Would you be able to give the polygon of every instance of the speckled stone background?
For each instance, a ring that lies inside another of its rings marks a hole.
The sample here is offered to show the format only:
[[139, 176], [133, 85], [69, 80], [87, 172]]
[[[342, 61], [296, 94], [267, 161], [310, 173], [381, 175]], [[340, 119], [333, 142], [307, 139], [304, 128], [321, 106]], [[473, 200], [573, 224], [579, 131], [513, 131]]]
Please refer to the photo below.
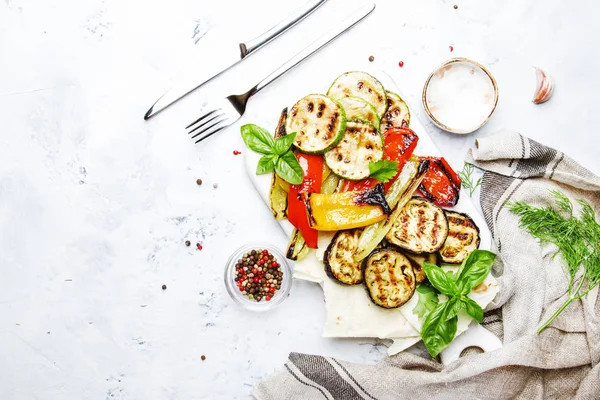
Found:
[[[373, 15], [256, 96], [242, 122], [199, 146], [193, 146], [183, 130], [209, 96], [225, 89], [243, 89], [316, 38], [332, 19], [338, 19], [360, 1], [330, 0], [307, 20], [217, 80], [148, 123], [141, 116], [159, 95], [175, 81], [200, 73], [217, 53], [207, 53], [217, 37], [220, 46], [253, 38], [299, 6], [303, 1], [172, 1], [64, 0], [59, 2], [6, 0], [0, 3], [0, 377], [1, 399], [243, 399], [257, 381], [282, 364], [290, 351], [317, 353], [370, 364], [385, 356], [385, 344], [371, 339], [337, 340], [320, 338], [324, 316], [322, 290], [306, 282], [295, 282], [290, 298], [273, 312], [252, 315], [236, 307], [225, 292], [222, 280], [223, 264], [233, 249], [251, 240], [266, 240], [283, 247], [287, 241], [245, 176], [242, 159], [231, 154], [234, 149], [245, 150], [237, 133], [240, 124], [263, 118], [260, 111], [282, 102], [280, 94], [302, 85], [318, 74], [333, 74], [374, 56], [374, 65], [394, 77], [419, 118], [452, 164], [460, 168], [465, 151], [480, 137], [507, 127], [566, 152], [599, 174], [597, 130], [600, 120], [597, 104], [600, 62], [597, 50], [599, 7], [591, 0], [573, 2], [521, 0], [486, 2], [473, 0], [379, 1]], [[420, 104], [422, 85], [433, 67], [452, 56], [467, 56], [488, 65], [499, 83], [500, 99], [496, 114], [479, 133], [454, 137], [429, 124]], [[556, 79], [555, 96], [539, 107], [531, 103], [535, 81], [531, 65], [543, 67]], [[202, 242], [201, 252], [192, 246]]]

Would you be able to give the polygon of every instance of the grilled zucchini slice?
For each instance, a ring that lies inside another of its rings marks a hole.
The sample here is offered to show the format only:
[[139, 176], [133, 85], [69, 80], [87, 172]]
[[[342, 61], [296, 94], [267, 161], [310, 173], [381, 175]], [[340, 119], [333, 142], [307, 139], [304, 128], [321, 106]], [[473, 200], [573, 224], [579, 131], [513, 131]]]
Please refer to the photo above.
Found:
[[449, 227], [449, 231], [443, 247], [439, 251], [442, 261], [448, 263], [462, 263], [473, 251], [479, 247], [480, 241], [480, 233], [479, 229], [472, 219], [467, 214], [450, 211], [445, 211]]
[[324, 257], [325, 270], [328, 276], [336, 281], [346, 285], [354, 285], [362, 283], [363, 279], [362, 268], [362, 263], [354, 260], [353, 255], [354, 251], [358, 248], [358, 243], [362, 229], [354, 229], [352, 230], [338, 231], [335, 235], [327, 248]]
[[360, 97], [375, 107], [378, 115], [381, 119], [388, 107], [386, 93], [382, 84], [374, 77], [364, 72], [358, 71], [344, 73], [336, 79], [328, 90], [327, 95], [334, 99], [339, 100], [345, 97]]
[[405, 101], [397, 94], [392, 92], [386, 91], [388, 107], [381, 121], [381, 129], [384, 133], [388, 129], [395, 127], [408, 127], [410, 123], [410, 111]]
[[383, 158], [384, 146], [383, 137], [373, 125], [363, 121], [349, 121], [346, 126], [346, 132], [341, 142], [335, 147], [325, 154], [325, 161], [329, 168], [337, 175], [350, 180], [359, 180], [367, 178], [370, 174], [369, 167], [369, 163], [378, 161]]
[[416, 280], [411, 262], [402, 254], [397, 251], [389, 249], [375, 250], [365, 261], [364, 272], [364, 281], [371, 300], [377, 305], [386, 308], [397, 308], [409, 301], [414, 293], [416, 285]]
[[337, 102], [326, 96], [319, 94], [311, 94], [299, 100], [290, 110], [287, 121], [286, 128], [286, 132], [291, 133], [296, 132], [296, 137], [294, 143], [295, 147], [306, 153], [323, 153], [336, 146], [343, 136], [346, 130], [346, 118], [344, 110]]
[[374, 106], [363, 99], [358, 97], [345, 97], [338, 100], [345, 110], [347, 120], [363, 120], [369, 123], [379, 129], [381, 121], [377, 111]]
[[387, 240], [392, 244], [416, 254], [437, 252], [443, 245], [448, 235], [448, 223], [444, 212], [440, 207], [429, 201], [422, 198], [415, 197], [407, 202], [394, 224], [386, 236]]
[[417, 284], [421, 283], [427, 279], [426, 273], [423, 268], [425, 262], [436, 265], [440, 265], [438, 253], [432, 253], [414, 254], [407, 252], [403, 254], [408, 258], [409, 258], [412, 263], [417, 283]]

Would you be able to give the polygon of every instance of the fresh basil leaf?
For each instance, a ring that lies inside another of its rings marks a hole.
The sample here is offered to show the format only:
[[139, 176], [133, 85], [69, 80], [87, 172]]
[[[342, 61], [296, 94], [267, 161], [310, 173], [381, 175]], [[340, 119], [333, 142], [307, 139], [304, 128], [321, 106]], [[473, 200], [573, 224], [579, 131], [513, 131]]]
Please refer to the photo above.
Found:
[[254, 124], [246, 124], [240, 127], [241, 136], [244, 142], [250, 149], [261, 154], [272, 154], [275, 145], [275, 141], [271, 134], [266, 130]]
[[380, 160], [375, 162], [371, 161], [369, 164], [370, 177], [379, 181], [383, 183], [387, 182], [396, 176], [398, 169], [399, 163], [395, 161], [384, 160]]
[[430, 283], [438, 290], [442, 293], [449, 296], [453, 296], [458, 294], [458, 288], [456, 284], [453, 279], [446, 274], [441, 268], [433, 264], [425, 262], [423, 268], [425, 271]]
[[456, 335], [458, 318], [457, 315], [447, 320], [447, 317], [449, 310], [454, 305], [449, 302], [439, 304], [429, 315], [428, 315], [423, 324], [421, 331], [421, 337], [429, 353], [432, 357], [436, 357], [440, 352], [450, 344]]
[[484, 316], [483, 309], [473, 300], [465, 296], [461, 298], [461, 301], [465, 310], [475, 321], [480, 322], [482, 321]]
[[289, 183], [294, 184], [298, 184], [302, 183], [303, 177], [303, 171], [296, 157], [292, 151], [288, 151], [278, 159], [275, 165], [275, 169], [278, 175], [283, 179]]
[[285, 154], [290, 148], [296, 136], [296, 132], [294, 132], [287, 135], [281, 137], [275, 141], [275, 143], [274, 150], [276, 154], [281, 155]]
[[265, 174], [271, 172], [275, 167], [278, 156], [276, 155], [264, 155], [259, 159], [256, 171], [257, 176], [258, 175]]
[[432, 310], [436, 308], [439, 303], [438, 295], [436, 291], [433, 287], [425, 283], [421, 283], [416, 289], [418, 296], [418, 302], [412, 312], [417, 315], [418, 315], [420, 319], [424, 319]]
[[447, 321], [457, 316], [460, 311], [464, 306], [460, 298], [456, 297], [453, 297], [448, 300], [449, 306], [448, 304], [448, 309], [446, 317], [446, 321]]
[[459, 270], [456, 282], [461, 294], [466, 295], [475, 287], [483, 282], [490, 272], [497, 254], [486, 250], [481, 250], [477, 249], [472, 252], [462, 264]]

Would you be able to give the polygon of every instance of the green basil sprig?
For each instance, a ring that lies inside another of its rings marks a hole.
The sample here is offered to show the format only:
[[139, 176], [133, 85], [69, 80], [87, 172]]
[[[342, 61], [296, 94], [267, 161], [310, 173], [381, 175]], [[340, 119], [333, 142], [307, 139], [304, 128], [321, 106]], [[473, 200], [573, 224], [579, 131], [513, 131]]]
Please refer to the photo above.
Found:
[[260, 159], [256, 171], [257, 175], [269, 173], [274, 170], [284, 180], [292, 184], [298, 184], [302, 183], [303, 177], [303, 171], [296, 157], [291, 149], [290, 150], [297, 133], [291, 133], [276, 139], [266, 130], [254, 124], [246, 124], [241, 127], [241, 135], [247, 147], [254, 151], [263, 155]]
[[449, 299], [445, 302], [440, 303], [427, 314], [421, 330], [421, 336], [426, 347], [431, 356], [435, 357], [453, 341], [457, 331], [458, 313], [463, 310], [479, 323], [483, 320], [483, 310], [478, 304], [467, 296], [473, 288], [482, 283], [491, 271], [496, 255], [490, 251], [482, 250], [475, 250], [463, 262], [456, 274], [446, 272], [436, 265], [425, 262], [423, 268], [431, 285]]

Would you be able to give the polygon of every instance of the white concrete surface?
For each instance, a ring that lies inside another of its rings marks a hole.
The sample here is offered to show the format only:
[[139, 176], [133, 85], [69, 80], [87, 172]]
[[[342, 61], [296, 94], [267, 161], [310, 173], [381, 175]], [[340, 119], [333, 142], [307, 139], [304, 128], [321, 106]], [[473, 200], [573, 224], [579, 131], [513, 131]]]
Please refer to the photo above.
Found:
[[[234, 149], [244, 150], [237, 131], [241, 123], [277, 119], [260, 111], [288, 101], [284, 93], [318, 75], [334, 76], [374, 55], [374, 64], [395, 78], [420, 119], [452, 164], [460, 168], [465, 151], [477, 138], [508, 127], [564, 151], [595, 172], [600, 173], [597, 132], [600, 119], [597, 104], [600, 62], [597, 50], [599, 6], [591, 0], [577, 2], [520, 0], [487, 3], [475, 0], [377, 1], [376, 12], [356, 27], [256, 96], [242, 122], [199, 146], [193, 146], [182, 129], [198, 112], [203, 99], [222, 88], [243, 88], [306, 45], [357, 1], [331, 0], [307, 20], [207, 87], [147, 123], [141, 117], [157, 96], [179, 78], [202, 70], [211, 57], [204, 53], [211, 35], [236, 41], [250, 39], [302, 4], [298, 1], [174, 1], [64, 0], [59, 2], [4, 0], [0, 8], [0, 399], [244, 399], [256, 382], [283, 363], [290, 351], [315, 353], [371, 364], [385, 356], [385, 347], [371, 339], [341, 340], [320, 338], [325, 313], [320, 287], [297, 281], [289, 299], [270, 314], [248, 314], [229, 301], [222, 282], [223, 265], [232, 250], [253, 239], [267, 240], [284, 247], [286, 239], [245, 176], [242, 159], [231, 154]], [[499, 83], [500, 99], [496, 113], [485, 127], [470, 136], [456, 136], [442, 132], [428, 122], [420, 104], [422, 85], [433, 67], [452, 56], [466, 56], [488, 65]], [[531, 103], [535, 81], [532, 64], [545, 68], [556, 80], [555, 96], [542, 106]], [[203, 251], [185, 247], [184, 240], [203, 243]]]

